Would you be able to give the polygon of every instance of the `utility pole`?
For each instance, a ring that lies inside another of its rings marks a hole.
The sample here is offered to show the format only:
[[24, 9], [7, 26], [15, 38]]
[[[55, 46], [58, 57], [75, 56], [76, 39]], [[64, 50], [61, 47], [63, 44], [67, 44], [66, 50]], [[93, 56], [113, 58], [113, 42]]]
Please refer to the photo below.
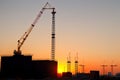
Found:
[[107, 67], [107, 65], [103, 65], [105, 64], [101, 65], [103, 70], [103, 75], [105, 75], [105, 67]]
[[84, 73], [85, 67], [85, 65], [84, 64], [80, 64], [82, 65], [78, 65], [82, 67], [82, 72], [80, 73]]
[[113, 71], [114, 67], [117, 67], [117, 65], [113, 64], [109, 66], [111, 66], [111, 72], [113, 76], [114, 72], [113, 73], [114, 69]]

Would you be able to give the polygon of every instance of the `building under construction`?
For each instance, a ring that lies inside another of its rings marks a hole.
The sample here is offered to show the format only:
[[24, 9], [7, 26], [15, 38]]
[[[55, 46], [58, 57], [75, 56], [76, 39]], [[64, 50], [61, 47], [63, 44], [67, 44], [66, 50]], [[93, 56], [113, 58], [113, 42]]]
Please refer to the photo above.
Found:
[[16, 55], [12, 55], [14, 56], [2, 56], [1, 59], [1, 69], [2, 77], [7, 78], [5, 77], [10, 78], [17, 78], [15, 77], [24, 78], [42, 78], [53, 77], [57, 77], [57, 61], [49, 60], [32, 60], [32, 56]]
[[[50, 7], [52, 6], [47, 2], [40, 11], [39, 13], [33, 22], [30, 27], [23, 35], [18, 41], [17, 50], [14, 50], [14, 55], [12, 56], [2, 56], [1, 59], [1, 69], [2, 77], [8, 77], [15, 78], [13, 77], [26, 78], [41, 78], [52, 77], [56, 77], [57, 75], [57, 61], [55, 61], [55, 12], [56, 14], [55, 9], [54, 7]], [[21, 50], [20, 50], [27, 38], [36, 24], [41, 16], [45, 10], [52, 10], [52, 25], [51, 42], [51, 60], [32, 60], [32, 56], [31, 55], [29, 56], [24, 56], [21, 52]]]

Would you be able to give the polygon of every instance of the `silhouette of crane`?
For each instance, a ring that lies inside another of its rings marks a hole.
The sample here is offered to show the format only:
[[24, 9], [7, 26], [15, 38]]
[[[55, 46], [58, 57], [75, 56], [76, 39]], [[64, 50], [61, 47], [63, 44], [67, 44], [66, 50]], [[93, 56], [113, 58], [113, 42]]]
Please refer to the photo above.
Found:
[[117, 65], [113, 64], [109, 65], [111, 66], [111, 72], [113, 76], [114, 72], [112, 71], [114, 71], [114, 67], [117, 67]]
[[71, 72], [71, 57], [69, 52], [69, 56], [67, 58], [67, 72]]
[[52, 38], [51, 47], [51, 60], [55, 60], [55, 15], [56, 11], [55, 13], [55, 8], [50, 8], [53, 9], [52, 14], [52, 35], [51, 33], [52, 37], [50, 38]]
[[80, 64], [82, 65], [78, 65], [82, 67], [82, 72], [80, 73], [84, 73], [85, 69], [85, 65], [84, 64]]
[[55, 12], [56, 14], [55, 9], [54, 7], [50, 7], [52, 6], [47, 2], [41, 10], [33, 22], [30, 27], [21, 37], [18, 41], [17, 50], [14, 50], [14, 55], [21, 55], [21, 50], [20, 50], [22, 46], [26, 40], [32, 30], [40, 18], [43, 13], [46, 9], [50, 9], [51, 10], [52, 9], [53, 10], [52, 13], [52, 35], [51, 39], [52, 37], [51, 46], [51, 59], [54, 60], [55, 60]]
[[78, 53], [76, 53], [75, 62], [75, 74], [79, 73], [78, 72]]
[[103, 69], [103, 75], [105, 75], [105, 67], [106, 67], [108, 66], [104, 64], [102, 65], [101, 65]]

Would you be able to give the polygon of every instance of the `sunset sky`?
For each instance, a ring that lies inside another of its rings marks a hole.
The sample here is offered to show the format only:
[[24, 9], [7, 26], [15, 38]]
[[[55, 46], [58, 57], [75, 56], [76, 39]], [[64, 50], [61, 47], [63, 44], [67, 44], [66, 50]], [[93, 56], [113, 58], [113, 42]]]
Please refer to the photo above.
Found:
[[[113, 70], [116, 72], [120, 72], [120, 0], [0, 0], [0, 56], [7, 55], [13, 55], [13, 50], [18, 48], [17, 47], [17, 41], [30, 26], [30, 25], [34, 20], [41, 9], [44, 6], [46, 2], [48, 2], [53, 6], [56, 8], [56, 53], [56, 57], [55, 57], [59, 64], [59, 72], [62, 71], [66, 70], [67, 65], [66, 63], [68, 54], [71, 53], [72, 70], [74, 73], [74, 60], [77, 52], [78, 54], [79, 60], [79, 64], [85, 64], [85, 72], [89, 72], [91, 70], [98, 70], [102, 71], [102, 67], [99, 65], [105, 64], [109, 65], [108, 66], [105, 73], [110, 72], [110, 65], [113, 64], [119, 65]], [[21, 49], [24, 55], [33, 55], [33, 59], [50, 59], [51, 54], [51, 19], [52, 15], [51, 14], [51, 10], [46, 10], [43, 14], [38, 22], [25, 42]], [[79, 65], [79, 71], [81, 71], [81, 67]]]

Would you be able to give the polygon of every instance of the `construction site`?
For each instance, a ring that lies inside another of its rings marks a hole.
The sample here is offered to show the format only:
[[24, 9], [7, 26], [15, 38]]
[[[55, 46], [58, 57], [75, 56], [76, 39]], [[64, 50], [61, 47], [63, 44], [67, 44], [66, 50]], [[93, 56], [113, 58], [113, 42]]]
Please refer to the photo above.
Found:
[[[49, 77], [53, 77], [53, 78], [57, 77], [57, 71], [58, 63], [59, 62], [55, 61], [55, 15], [56, 11], [55, 13], [55, 8], [53, 7], [47, 2], [43, 7], [33, 22], [30, 27], [21, 37], [18, 41], [17, 50], [14, 50], [13, 56], [2, 56], [1, 59], [1, 74], [3, 78], [29, 78], [33, 79], [35, 78], [39, 79]], [[43, 12], [47, 10], [51, 10], [52, 12], [51, 11], [52, 17], [52, 25], [51, 42], [51, 60], [32, 60], [32, 55], [29, 55], [27, 56], [22, 53], [21, 48], [24, 44], [24, 43], [34, 27], [35, 27], [36, 24], [42, 15], [43, 14], [45, 13]]]
[[[103, 64], [99, 66], [102, 67], [102, 76], [101, 76], [99, 71], [97, 70], [90, 70], [90, 72], [89, 73], [85, 72], [86, 64], [83, 63], [84, 64], [79, 64], [78, 53], [74, 54], [74, 63], [73, 61], [74, 67], [73, 66], [74, 73], [72, 70], [72, 65], [71, 54], [69, 53], [65, 62], [66, 62], [66, 67], [64, 64], [64, 69], [67, 69], [63, 71], [62, 72], [59, 77], [58, 66], [58, 62], [56, 59], [56, 22], [56, 7], [50, 6], [52, 5], [47, 2], [42, 8], [39, 12], [38, 14], [30, 25], [30, 26], [27, 31], [25, 31], [23, 35], [18, 39], [17, 44], [17, 49], [15, 50], [13, 50], [13, 55], [11, 56], [1, 56], [1, 66], [0, 79], [5, 80], [3, 79], [23, 80], [29, 79], [36, 80], [119, 80], [120, 78], [120, 77], [114, 77], [113, 75], [114, 71], [114, 67], [117, 67], [117, 65], [113, 64], [110, 65], [110, 68], [111, 72], [108, 72], [108, 75], [106, 75], [106, 67], [109, 65]], [[52, 15], [51, 20], [51, 28], [50, 41], [51, 39], [50, 48], [50, 59], [38, 59], [34, 60], [33, 57], [34, 56], [29, 54], [27, 55], [26, 56], [22, 49], [23, 44], [24, 45], [28, 38], [34, 28], [39, 20], [41, 18], [45, 11], [50, 11]], [[80, 70], [79, 68], [80, 66]], [[82, 63], [82, 60], [81, 62]]]

